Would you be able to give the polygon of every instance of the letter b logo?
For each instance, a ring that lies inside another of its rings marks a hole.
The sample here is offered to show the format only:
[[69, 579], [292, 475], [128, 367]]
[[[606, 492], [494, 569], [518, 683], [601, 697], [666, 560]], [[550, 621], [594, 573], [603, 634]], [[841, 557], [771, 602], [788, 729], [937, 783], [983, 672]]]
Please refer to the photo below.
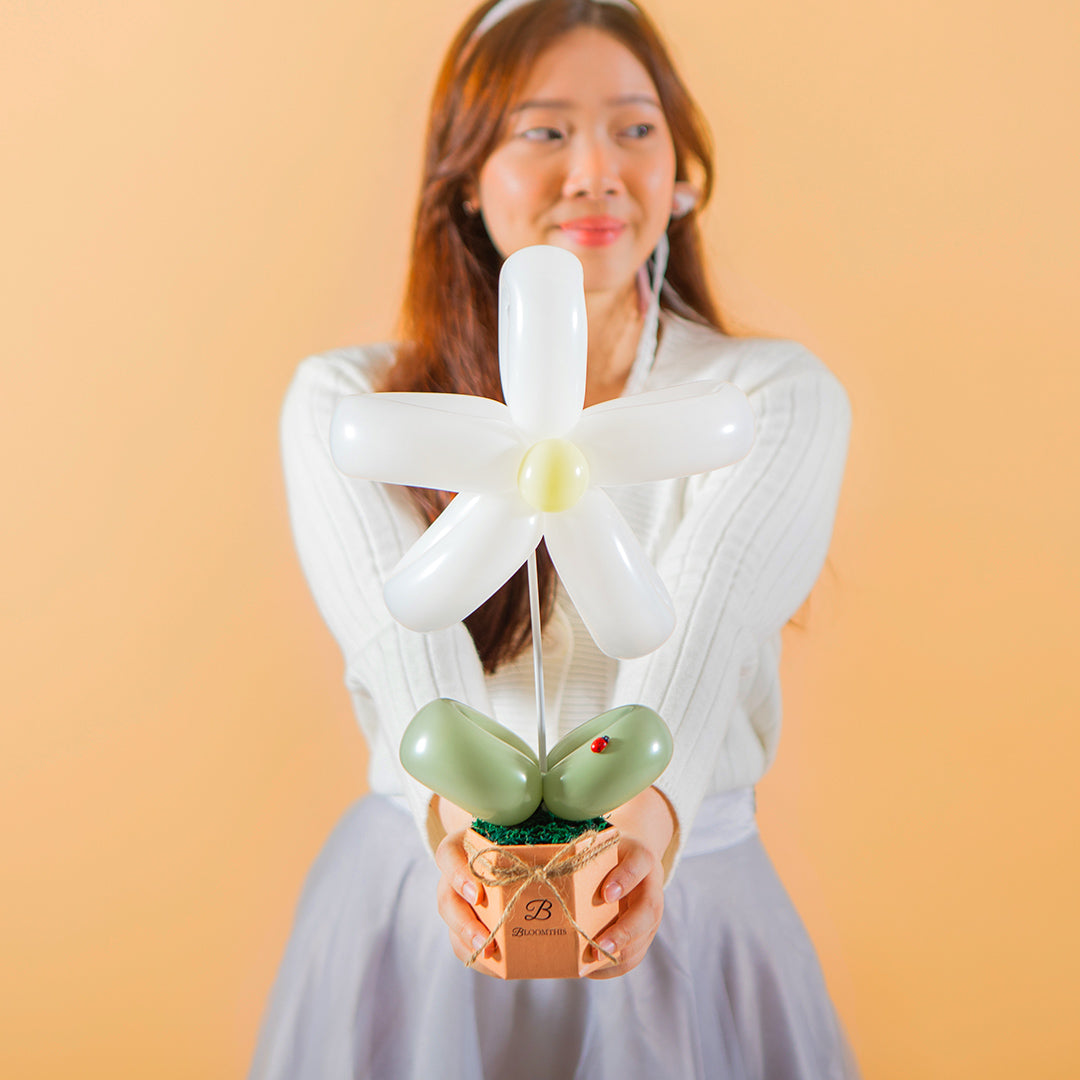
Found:
[[550, 900], [546, 899], [539, 898], [528, 901], [526, 905], [526, 913], [524, 917], [524, 921], [545, 920], [550, 918], [552, 905]]

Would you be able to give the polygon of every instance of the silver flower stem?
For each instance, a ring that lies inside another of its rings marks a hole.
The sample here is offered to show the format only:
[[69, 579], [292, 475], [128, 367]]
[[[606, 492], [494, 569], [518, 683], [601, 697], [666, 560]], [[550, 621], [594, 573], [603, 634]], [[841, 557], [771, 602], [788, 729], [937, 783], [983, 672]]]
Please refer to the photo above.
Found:
[[534, 682], [536, 694], [538, 735], [537, 740], [539, 765], [541, 774], [546, 773], [547, 767], [544, 679], [538, 580], [535, 548], [528, 558], [528, 577], [530, 604], [533, 660], [534, 664]]

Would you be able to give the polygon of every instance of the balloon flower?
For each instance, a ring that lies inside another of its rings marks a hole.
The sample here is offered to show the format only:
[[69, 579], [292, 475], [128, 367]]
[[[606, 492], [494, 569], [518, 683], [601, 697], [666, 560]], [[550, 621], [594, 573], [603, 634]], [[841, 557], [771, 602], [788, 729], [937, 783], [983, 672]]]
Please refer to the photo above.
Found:
[[[674, 629], [674, 608], [665, 586], [605, 488], [690, 475], [729, 465], [745, 455], [753, 441], [754, 419], [746, 396], [730, 383], [693, 382], [585, 407], [587, 332], [582, 266], [573, 253], [540, 245], [517, 251], [502, 266], [499, 296], [499, 362], [504, 403], [465, 394], [379, 393], [346, 397], [338, 404], [331, 426], [331, 453], [339, 469], [352, 477], [459, 493], [399, 562], [383, 588], [389, 611], [400, 623], [419, 632], [443, 629], [468, 616], [528, 561], [535, 595], [535, 549], [543, 538], [562, 584], [600, 650], [616, 658], [635, 658], [657, 649]], [[418, 712], [402, 743], [402, 761], [427, 786], [489, 821], [510, 824], [528, 817], [541, 800], [562, 817], [583, 818], [612, 809], [652, 783], [670, 758], [670, 734], [654, 712], [631, 705], [587, 722], [545, 755], [541, 720], [540, 755], [496, 722], [459, 703], [439, 700]], [[534, 651], [540, 638], [534, 602]]]

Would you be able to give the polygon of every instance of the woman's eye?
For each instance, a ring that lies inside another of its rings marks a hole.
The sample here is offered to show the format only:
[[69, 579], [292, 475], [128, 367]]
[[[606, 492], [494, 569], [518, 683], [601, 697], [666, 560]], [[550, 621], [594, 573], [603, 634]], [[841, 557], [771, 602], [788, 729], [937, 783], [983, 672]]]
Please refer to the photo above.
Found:
[[638, 139], [648, 136], [656, 127], [652, 124], [642, 122], [631, 126], [623, 130], [623, 134], [631, 138]]
[[562, 138], [562, 133], [560, 129], [552, 127], [542, 126], [538, 126], [526, 130], [521, 133], [521, 137], [527, 140], [542, 142], [555, 141]]

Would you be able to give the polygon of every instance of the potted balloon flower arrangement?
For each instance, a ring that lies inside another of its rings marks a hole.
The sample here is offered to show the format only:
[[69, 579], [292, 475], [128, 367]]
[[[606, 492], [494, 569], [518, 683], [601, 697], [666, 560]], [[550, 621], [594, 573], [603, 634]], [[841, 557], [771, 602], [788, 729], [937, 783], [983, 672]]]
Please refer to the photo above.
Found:
[[582, 265], [572, 253], [540, 245], [517, 251], [502, 266], [499, 295], [499, 363], [504, 402], [459, 394], [381, 393], [345, 397], [337, 406], [331, 427], [331, 452], [339, 470], [353, 477], [459, 493], [401, 560], [383, 586], [388, 610], [400, 623], [421, 633], [457, 623], [487, 599], [523, 564], [528, 564], [537, 709], [537, 749], [496, 721], [461, 702], [440, 698], [420, 708], [405, 732], [400, 749], [401, 764], [422, 784], [475, 816], [466, 843], [472, 873], [485, 885], [478, 911], [496, 951], [479, 966], [503, 978], [579, 976], [614, 961], [594, 940], [617, 915], [618, 905], [601, 901], [598, 886], [616, 862], [617, 832], [602, 817], [653, 784], [667, 765], [673, 748], [670, 733], [656, 712], [640, 704], [625, 704], [593, 718], [547, 750], [535, 550], [543, 538], [564, 589], [602, 652], [626, 660], [659, 648], [675, 627], [673, 607], [666, 588], [605, 487], [698, 474], [730, 464], [744, 456], [753, 441], [753, 417], [746, 396], [731, 384], [703, 380], [584, 407], [587, 345]]

